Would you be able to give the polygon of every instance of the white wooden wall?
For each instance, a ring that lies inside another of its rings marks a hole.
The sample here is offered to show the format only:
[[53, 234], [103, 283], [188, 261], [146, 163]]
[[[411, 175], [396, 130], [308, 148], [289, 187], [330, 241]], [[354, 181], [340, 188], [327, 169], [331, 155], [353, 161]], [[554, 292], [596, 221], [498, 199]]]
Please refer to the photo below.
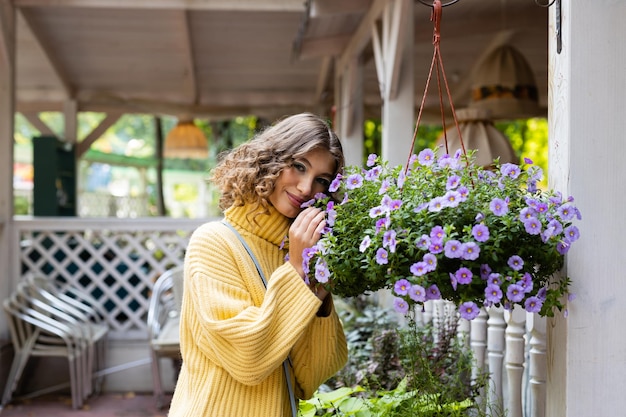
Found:
[[558, 55], [555, 48], [555, 7], [550, 8], [550, 129], [549, 180], [552, 186], [574, 196], [583, 216], [580, 226], [581, 238], [568, 254], [566, 269], [573, 282], [573, 290], [577, 295], [577, 299], [569, 304], [569, 317], [548, 322], [548, 370], [547, 415], [554, 417], [625, 416], [624, 391], [626, 384], [626, 334], [624, 330], [626, 279], [626, 270], [623, 265], [626, 228], [624, 181], [626, 174], [624, 152], [626, 129], [624, 106], [626, 91], [626, 2], [618, 0], [563, 0], [562, 5], [563, 51]]

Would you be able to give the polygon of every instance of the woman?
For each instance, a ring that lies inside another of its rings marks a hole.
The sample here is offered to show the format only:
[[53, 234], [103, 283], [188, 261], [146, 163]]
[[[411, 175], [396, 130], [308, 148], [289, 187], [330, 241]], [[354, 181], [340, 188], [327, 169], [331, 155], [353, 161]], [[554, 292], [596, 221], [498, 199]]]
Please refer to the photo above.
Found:
[[[180, 323], [182, 364], [168, 417], [247, 417], [284, 417], [292, 415], [289, 391], [291, 385], [296, 398], [310, 398], [320, 385], [344, 366], [347, 359], [347, 347], [342, 325], [334, 309], [332, 297], [322, 288], [309, 285], [302, 266], [302, 250], [316, 243], [325, 224], [324, 212], [311, 207], [302, 210], [301, 205], [321, 192], [326, 192], [344, 162], [340, 141], [321, 118], [308, 113], [287, 117], [226, 155], [212, 172], [212, 180], [221, 190], [220, 206], [224, 211], [225, 220], [239, 233], [254, 254], [267, 281], [266, 289], [251, 258], [236, 234], [221, 222], [210, 222], [199, 227], [191, 237], [185, 260], [185, 285]], [[283, 364], [289, 356], [287, 371]]]

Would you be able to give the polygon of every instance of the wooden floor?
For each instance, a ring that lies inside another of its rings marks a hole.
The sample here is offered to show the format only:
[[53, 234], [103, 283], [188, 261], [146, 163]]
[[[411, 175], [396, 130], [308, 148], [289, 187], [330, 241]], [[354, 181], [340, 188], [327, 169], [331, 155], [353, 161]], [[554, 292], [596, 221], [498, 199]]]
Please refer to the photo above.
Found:
[[[17, 400], [7, 405], [4, 409], [0, 410], [0, 417], [167, 417], [167, 406], [162, 410], [157, 409], [154, 397], [150, 394], [138, 394], [129, 392], [116, 394], [103, 394], [88, 399], [82, 409], [74, 410], [71, 405], [71, 397], [63, 395], [48, 395], [26, 400]], [[167, 397], [168, 402], [171, 397]]]

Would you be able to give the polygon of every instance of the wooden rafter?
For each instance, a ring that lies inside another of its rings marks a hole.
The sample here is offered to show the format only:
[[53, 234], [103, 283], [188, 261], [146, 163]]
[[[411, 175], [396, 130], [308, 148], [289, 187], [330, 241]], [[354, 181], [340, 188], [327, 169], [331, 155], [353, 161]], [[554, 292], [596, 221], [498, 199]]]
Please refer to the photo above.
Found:
[[317, 103], [322, 103], [325, 95], [328, 89], [328, 84], [331, 78], [332, 58], [327, 56], [322, 59], [318, 80], [316, 88], [315, 97]]
[[272, 1], [242, 0], [235, 1], [231, 0], [56, 0], [52, 1], [48, 0], [14, 0], [15, 7], [74, 7], [97, 8], [136, 9], [175, 9], [198, 10], [223, 10], [262, 11], [288, 11], [292, 12], [305, 11], [304, 0], [276, 0]]
[[40, 117], [38, 112], [20, 112], [32, 126], [38, 130], [41, 134], [49, 136], [58, 136]]
[[180, 12], [181, 16], [181, 25], [182, 41], [181, 48], [184, 52], [184, 56], [185, 76], [183, 82], [188, 93], [190, 104], [198, 104], [199, 98], [197, 83], [195, 63], [190, 29], [188, 12], [184, 10]]
[[337, 69], [340, 73], [349, 66], [351, 61], [360, 54], [371, 39], [371, 31], [372, 27], [380, 17], [390, 0], [374, 0], [370, 8], [352, 37], [338, 61]]
[[59, 54], [54, 51], [54, 47], [47, 36], [41, 32], [39, 26], [35, 23], [32, 15], [32, 11], [27, 8], [22, 8], [20, 11], [29, 29], [40, 46], [45, 56], [62, 85], [67, 99], [74, 98], [76, 91], [70, 80], [71, 78], [67, 73], [65, 67], [59, 58]]
[[79, 144], [78, 142], [76, 153], [76, 157], [79, 158], [86, 152], [87, 152], [93, 143], [98, 139], [105, 133], [107, 129], [117, 122], [122, 115], [122, 113], [109, 113]]

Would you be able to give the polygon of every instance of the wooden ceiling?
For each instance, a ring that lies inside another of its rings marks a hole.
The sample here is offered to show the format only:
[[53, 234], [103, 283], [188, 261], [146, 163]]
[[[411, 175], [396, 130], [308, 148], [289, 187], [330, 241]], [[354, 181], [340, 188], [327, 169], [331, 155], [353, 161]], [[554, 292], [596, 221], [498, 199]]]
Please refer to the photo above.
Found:
[[[376, 117], [380, 114], [381, 101], [373, 56], [369, 38], [376, 10], [390, 0], [12, 0], [17, 12], [16, 87], [16, 110], [26, 112], [62, 110], [65, 102], [74, 101], [80, 111], [92, 111], [165, 114], [215, 118], [252, 114], [272, 118], [299, 111], [329, 112], [334, 96], [334, 68], [359, 46], [363, 46], [364, 68], [364, 99], [366, 115]], [[507, 43], [518, 49], [531, 65], [539, 89], [541, 105], [546, 108], [547, 99], [548, 61], [547, 53], [548, 10], [531, 0], [461, 0], [443, 9], [441, 49], [456, 108], [467, 104], [475, 71], [482, 57], [497, 46]], [[416, 105], [420, 103], [433, 52], [431, 8], [415, 0], [414, 12], [415, 24], [414, 60]], [[437, 108], [436, 91], [431, 88], [426, 108]]]

